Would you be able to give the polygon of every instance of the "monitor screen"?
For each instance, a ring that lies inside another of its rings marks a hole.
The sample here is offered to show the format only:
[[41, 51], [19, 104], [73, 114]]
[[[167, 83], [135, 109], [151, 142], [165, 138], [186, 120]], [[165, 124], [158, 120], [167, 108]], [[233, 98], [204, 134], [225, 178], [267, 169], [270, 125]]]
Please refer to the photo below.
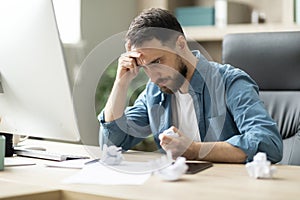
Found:
[[64, 58], [63, 51], [57, 27], [52, 2], [51, 0], [1, 0], [0, 4], [0, 77], [0, 132], [40, 137], [45, 138], [69, 141], [80, 141], [80, 136], [73, 104], [72, 93]]

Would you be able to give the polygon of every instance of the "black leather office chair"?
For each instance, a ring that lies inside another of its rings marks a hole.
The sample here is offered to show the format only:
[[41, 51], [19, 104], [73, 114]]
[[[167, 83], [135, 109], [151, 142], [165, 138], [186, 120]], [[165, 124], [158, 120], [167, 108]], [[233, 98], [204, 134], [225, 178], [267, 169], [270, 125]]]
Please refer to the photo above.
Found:
[[274, 32], [270, 33], [260, 33], [232, 34], [226, 35], [223, 41], [223, 46], [222, 55], [223, 63], [227, 63], [244, 70], [256, 81], [260, 88], [260, 95], [266, 106], [270, 114], [277, 123], [278, 127], [283, 139], [283, 158], [280, 164], [300, 165], [300, 32]]

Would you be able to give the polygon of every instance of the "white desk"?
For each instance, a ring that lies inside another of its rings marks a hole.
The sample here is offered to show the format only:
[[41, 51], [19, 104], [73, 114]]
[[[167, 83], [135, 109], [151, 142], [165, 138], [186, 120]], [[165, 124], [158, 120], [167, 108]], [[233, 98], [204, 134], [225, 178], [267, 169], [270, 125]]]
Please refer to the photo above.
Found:
[[[265, 199], [279, 200], [286, 199], [300, 199], [300, 193], [299, 187], [300, 181], [300, 167], [296, 166], [277, 166], [277, 172], [274, 179], [268, 180], [259, 180], [253, 179], [248, 176], [244, 165], [232, 164], [216, 164], [212, 167], [195, 175], [184, 175], [180, 181], [172, 182], [167, 182], [160, 180], [157, 176], [152, 176], [144, 185], [138, 186], [118, 186], [96, 185], [70, 184], [64, 184], [60, 181], [68, 177], [79, 171], [75, 169], [51, 168], [43, 166], [44, 160], [36, 160], [37, 165], [28, 166], [8, 167], [4, 171], [0, 172], [0, 199], [20, 199], [24, 200], [31, 199], [37, 199], [42, 200], [46, 199], [57, 200], [81, 199], [85, 200], [96, 199], [156, 199], [226, 199]], [[78, 153], [88, 155], [91, 150], [87, 151], [85, 147], [77, 145], [41, 141], [41, 143], [49, 148], [58, 149], [62, 149], [66, 152]], [[134, 160], [148, 159], [157, 155], [139, 152], [135, 152], [124, 155], [128, 158]], [[91, 147], [95, 153], [100, 150], [96, 147]]]

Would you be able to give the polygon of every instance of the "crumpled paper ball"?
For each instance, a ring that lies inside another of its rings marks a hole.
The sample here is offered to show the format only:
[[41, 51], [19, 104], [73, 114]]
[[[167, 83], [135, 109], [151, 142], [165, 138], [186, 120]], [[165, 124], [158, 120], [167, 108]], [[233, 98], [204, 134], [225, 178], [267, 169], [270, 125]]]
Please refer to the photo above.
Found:
[[272, 177], [276, 170], [275, 166], [271, 166], [271, 162], [267, 160], [267, 158], [266, 153], [260, 152], [254, 156], [253, 161], [246, 164], [246, 168], [248, 173], [250, 177], [259, 178], [272, 178]]
[[168, 129], [166, 130], [162, 133], [172, 137], [179, 137], [178, 133], [176, 133], [172, 130], [170, 129]]
[[188, 168], [188, 167], [185, 162], [186, 160], [186, 158], [182, 157], [178, 157], [175, 161], [175, 163], [167, 167], [156, 172], [156, 174], [164, 180], [169, 181], [173, 181], [177, 180], [184, 174], [185, 174]]
[[122, 149], [123, 148], [119, 147], [114, 146], [116, 145], [108, 146], [105, 144], [104, 143], [101, 159], [102, 162], [108, 165], [119, 165], [124, 159], [123, 155], [122, 154]]

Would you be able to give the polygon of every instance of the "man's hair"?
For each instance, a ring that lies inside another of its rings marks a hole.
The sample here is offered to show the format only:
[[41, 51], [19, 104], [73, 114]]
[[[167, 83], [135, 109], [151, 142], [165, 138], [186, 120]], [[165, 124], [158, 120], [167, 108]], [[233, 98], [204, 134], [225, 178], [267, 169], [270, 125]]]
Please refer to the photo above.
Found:
[[148, 41], [154, 39], [158, 39], [163, 45], [167, 45], [170, 42], [175, 41], [179, 35], [184, 35], [182, 28], [176, 17], [166, 10], [158, 8], [150, 8], [152, 9], [145, 10], [133, 20], [129, 27], [129, 29], [126, 35], [126, 42], [130, 42], [130, 46], [139, 46], [143, 44], [143, 42]]

